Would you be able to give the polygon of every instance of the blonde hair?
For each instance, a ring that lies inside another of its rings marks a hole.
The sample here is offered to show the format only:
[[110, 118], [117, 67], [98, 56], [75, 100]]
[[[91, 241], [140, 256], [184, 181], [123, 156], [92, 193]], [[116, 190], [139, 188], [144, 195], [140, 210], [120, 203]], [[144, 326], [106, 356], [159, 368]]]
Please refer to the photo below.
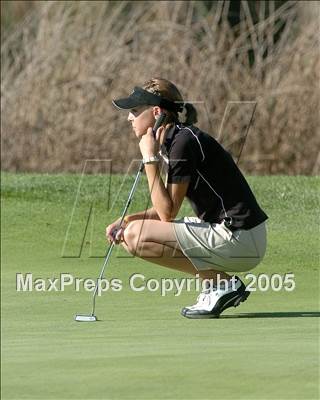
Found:
[[185, 103], [181, 94], [177, 87], [173, 83], [168, 80], [161, 78], [152, 78], [143, 84], [142, 88], [152, 93], [162, 97], [173, 102], [180, 103], [185, 111], [186, 116], [184, 121], [180, 121], [181, 116], [180, 118], [177, 112], [167, 110], [167, 123], [177, 122], [181, 122], [187, 125], [193, 124], [197, 122], [197, 112], [193, 105], [189, 103]]

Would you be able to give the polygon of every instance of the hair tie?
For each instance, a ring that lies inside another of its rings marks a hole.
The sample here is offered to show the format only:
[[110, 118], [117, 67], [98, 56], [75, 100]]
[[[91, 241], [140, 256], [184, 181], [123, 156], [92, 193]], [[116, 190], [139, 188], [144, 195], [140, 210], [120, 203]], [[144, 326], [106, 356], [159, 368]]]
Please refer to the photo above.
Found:
[[179, 121], [183, 123], [185, 123], [187, 119], [187, 110], [186, 103], [183, 102], [181, 106], [181, 108], [179, 112]]

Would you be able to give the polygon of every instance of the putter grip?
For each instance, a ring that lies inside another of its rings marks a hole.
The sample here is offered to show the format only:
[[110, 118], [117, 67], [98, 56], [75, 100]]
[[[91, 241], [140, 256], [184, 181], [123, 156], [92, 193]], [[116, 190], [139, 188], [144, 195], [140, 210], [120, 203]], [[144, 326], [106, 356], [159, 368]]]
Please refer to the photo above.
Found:
[[156, 133], [158, 129], [162, 124], [166, 116], [166, 114], [165, 113], [161, 113], [157, 120], [156, 120], [155, 124], [153, 128], [153, 136], [156, 137]]

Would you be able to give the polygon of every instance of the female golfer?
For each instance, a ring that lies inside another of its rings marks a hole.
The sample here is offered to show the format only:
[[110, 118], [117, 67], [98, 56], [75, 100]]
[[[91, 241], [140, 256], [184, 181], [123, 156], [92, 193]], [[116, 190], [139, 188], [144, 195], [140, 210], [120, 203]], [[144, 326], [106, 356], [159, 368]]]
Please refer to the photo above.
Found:
[[[259, 206], [247, 182], [229, 153], [212, 137], [192, 124], [197, 123], [197, 112], [191, 104], [185, 104], [177, 87], [169, 81], [161, 78], [154, 78], [145, 83], [142, 87], [136, 87], [128, 97], [112, 101], [117, 108], [129, 110], [128, 119], [137, 138], [145, 167], [153, 208], [126, 216], [121, 228], [119, 219], [106, 228], [107, 239], [121, 245], [130, 253], [148, 261], [194, 275], [200, 276], [206, 283], [195, 304], [182, 309], [182, 315], [189, 318], [216, 318], [224, 310], [246, 300], [249, 294], [241, 279], [226, 272], [245, 272], [257, 266], [264, 256], [266, 248], [266, 215]], [[181, 219], [175, 219], [185, 197], [189, 200], [196, 217], [185, 217]], [[155, 139], [151, 130], [156, 120], [163, 111], [167, 116], [165, 122], [158, 130]]]

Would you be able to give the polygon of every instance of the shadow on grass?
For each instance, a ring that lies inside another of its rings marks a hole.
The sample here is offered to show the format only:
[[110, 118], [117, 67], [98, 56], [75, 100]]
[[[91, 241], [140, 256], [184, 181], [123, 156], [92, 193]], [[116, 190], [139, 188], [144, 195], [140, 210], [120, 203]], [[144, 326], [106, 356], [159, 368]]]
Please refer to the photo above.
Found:
[[249, 313], [244, 313], [233, 315], [221, 315], [220, 318], [274, 318], [287, 318], [308, 317], [320, 317], [320, 312], [310, 312], [304, 311], [306, 312], [271, 312]]

